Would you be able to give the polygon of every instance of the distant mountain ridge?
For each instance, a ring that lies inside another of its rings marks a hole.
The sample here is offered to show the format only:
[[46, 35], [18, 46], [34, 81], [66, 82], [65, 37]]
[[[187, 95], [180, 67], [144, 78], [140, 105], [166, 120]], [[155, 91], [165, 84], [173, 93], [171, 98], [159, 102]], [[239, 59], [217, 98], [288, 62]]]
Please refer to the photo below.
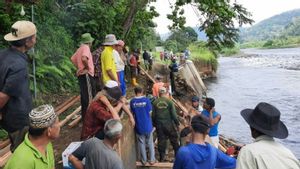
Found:
[[257, 40], [266, 40], [283, 35], [285, 30], [293, 21], [299, 17], [300, 17], [300, 9], [297, 9], [293, 10], [281, 13], [282, 14], [275, 15], [256, 24], [251, 27], [247, 28], [241, 28], [240, 31], [240, 42], [254, 41]]

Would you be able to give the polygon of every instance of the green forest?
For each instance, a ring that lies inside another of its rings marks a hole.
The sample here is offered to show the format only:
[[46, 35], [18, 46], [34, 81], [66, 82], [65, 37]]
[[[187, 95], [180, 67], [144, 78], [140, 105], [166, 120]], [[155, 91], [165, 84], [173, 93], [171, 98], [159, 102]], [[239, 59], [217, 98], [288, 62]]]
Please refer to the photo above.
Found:
[[239, 42], [241, 43], [241, 48], [251, 48], [255, 47], [270, 48], [292, 47], [296, 47], [300, 45], [300, 9], [288, 11], [278, 15], [272, 17], [262, 21], [256, 24], [249, 28], [242, 28], [240, 34], [240, 38]]
[[[70, 58], [78, 46], [80, 35], [89, 31], [95, 39], [92, 49], [93, 51], [100, 46], [104, 39], [105, 35], [111, 33], [115, 34], [118, 39], [123, 39], [130, 49], [142, 48], [147, 50], [156, 48], [154, 46], [163, 46], [167, 49], [176, 52], [180, 52], [197, 40], [195, 32], [188, 27], [184, 27], [185, 21], [183, 6], [192, 2], [187, 0], [181, 0], [170, 6], [173, 11], [167, 17], [174, 23], [168, 27], [172, 33], [168, 40], [162, 42], [155, 29], [156, 25], [151, 19], [160, 15], [152, 5], [150, 4], [156, 0], [60, 0], [29, 0], [27, 1], [15, 0], [0, 1], [0, 36], [3, 37], [6, 33], [10, 32], [11, 25], [18, 20], [28, 20], [33, 21], [36, 25], [38, 30], [37, 37], [37, 43], [33, 52], [28, 53], [31, 59], [31, 65], [34, 57], [36, 66], [37, 91], [44, 94], [70, 92], [78, 90], [77, 84], [77, 80], [74, 75], [75, 69], [71, 63]], [[233, 47], [237, 41], [239, 33], [239, 29], [235, 28], [234, 23], [238, 22], [240, 26], [254, 22], [250, 18], [250, 13], [242, 6], [234, 2], [225, 1], [221, 0], [216, 3], [210, 0], [199, 0], [192, 3], [203, 15], [202, 21], [199, 25], [199, 29], [205, 32], [208, 38], [204, 45], [216, 58], [216, 54], [223, 47]], [[0, 43], [0, 48], [5, 48], [10, 45], [1, 38]]]

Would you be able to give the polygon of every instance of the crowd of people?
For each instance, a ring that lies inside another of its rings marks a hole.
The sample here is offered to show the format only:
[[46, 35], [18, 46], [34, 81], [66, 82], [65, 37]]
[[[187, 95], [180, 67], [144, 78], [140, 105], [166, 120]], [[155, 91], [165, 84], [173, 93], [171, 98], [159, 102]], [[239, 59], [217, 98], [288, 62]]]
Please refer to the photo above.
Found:
[[[221, 115], [215, 108], [215, 102], [214, 98], [193, 96], [191, 100], [191, 109], [182, 115], [191, 119], [184, 131], [179, 131], [180, 121], [170, 93], [168, 89], [169, 85], [163, 82], [161, 75], [156, 75], [152, 91], [154, 97], [152, 101], [145, 95], [145, 91], [136, 81], [140, 61], [139, 59], [140, 51], [134, 50], [130, 55], [123, 40], [117, 40], [113, 33], [106, 36], [103, 45], [91, 53], [91, 48], [94, 38], [88, 33], [81, 35], [81, 45], [70, 59], [77, 69], [76, 74], [80, 87], [82, 120], [83, 124], [81, 134], [82, 144], [67, 158], [75, 169], [123, 169], [124, 165], [120, 157], [114, 148], [122, 136], [123, 125], [120, 120], [120, 112], [124, 111], [128, 116], [130, 123], [135, 129], [140, 162], [144, 165], [153, 165], [158, 162], [166, 162], [167, 143], [169, 139], [173, 148], [175, 157], [173, 169], [222, 168], [255, 169], [268, 169], [272, 168], [289, 169], [300, 169], [300, 163], [290, 150], [277, 142], [274, 138], [284, 139], [288, 137], [288, 130], [280, 118], [281, 113], [277, 108], [268, 103], [261, 102], [253, 109], [245, 109], [241, 111], [241, 115], [249, 125], [255, 142], [242, 147], [237, 159], [226, 154], [218, 149], [219, 141], [218, 129]], [[6, 164], [5, 169], [46, 169], [55, 168], [54, 153], [51, 141], [59, 137], [60, 129], [59, 120], [52, 105], [43, 105], [33, 108], [29, 87], [26, 52], [36, 44], [36, 26], [30, 21], [18, 21], [12, 25], [11, 31], [3, 38], [10, 43], [11, 47], [0, 51], [0, 97], [1, 127], [8, 131], [11, 144], [12, 155]], [[127, 104], [125, 71], [126, 67], [130, 69], [132, 85], [136, 86], [134, 90], [135, 95]], [[147, 70], [151, 70], [153, 60], [151, 52], [144, 51], [143, 58]], [[156, 133], [159, 159], [155, 159], [154, 132]], [[190, 138], [185, 145], [180, 142], [179, 137], [190, 135]], [[170, 67], [172, 73], [178, 71], [175, 58]], [[175, 84], [171, 84], [171, 89], [176, 92]], [[170, 74], [171, 79], [175, 75]]]

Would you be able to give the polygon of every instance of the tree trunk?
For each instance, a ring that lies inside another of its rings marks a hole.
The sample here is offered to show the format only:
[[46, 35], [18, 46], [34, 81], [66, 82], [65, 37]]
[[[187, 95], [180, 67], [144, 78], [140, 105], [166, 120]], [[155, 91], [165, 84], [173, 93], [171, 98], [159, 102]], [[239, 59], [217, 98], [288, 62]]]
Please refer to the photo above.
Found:
[[132, 25], [134, 21], [134, 18], [138, 11], [141, 10], [147, 6], [148, 0], [131, 0], [129, 3], [130, 5], [126, 13], [125, 12], [126, 16], [125, 19], [123, 23], [123, 38], [125, 39], [129, 33]]

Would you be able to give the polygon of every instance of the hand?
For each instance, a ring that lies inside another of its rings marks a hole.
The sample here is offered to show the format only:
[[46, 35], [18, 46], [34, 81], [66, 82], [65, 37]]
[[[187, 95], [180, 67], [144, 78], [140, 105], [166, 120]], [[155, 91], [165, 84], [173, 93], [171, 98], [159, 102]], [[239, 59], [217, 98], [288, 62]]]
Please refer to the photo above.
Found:
[[135, 122], [134, 118], [130, 117], [132, 118], [129, 119], [132, 127], [135, 127]]
[[87, 74], [88, 73], [88, 69], [82, 69], [84, 70], [80, 70], [77, 72], [77, 76]]
[[213, 108], [210, 110], [210, 114], [211, 113], [215, 112], [215, 108]]

